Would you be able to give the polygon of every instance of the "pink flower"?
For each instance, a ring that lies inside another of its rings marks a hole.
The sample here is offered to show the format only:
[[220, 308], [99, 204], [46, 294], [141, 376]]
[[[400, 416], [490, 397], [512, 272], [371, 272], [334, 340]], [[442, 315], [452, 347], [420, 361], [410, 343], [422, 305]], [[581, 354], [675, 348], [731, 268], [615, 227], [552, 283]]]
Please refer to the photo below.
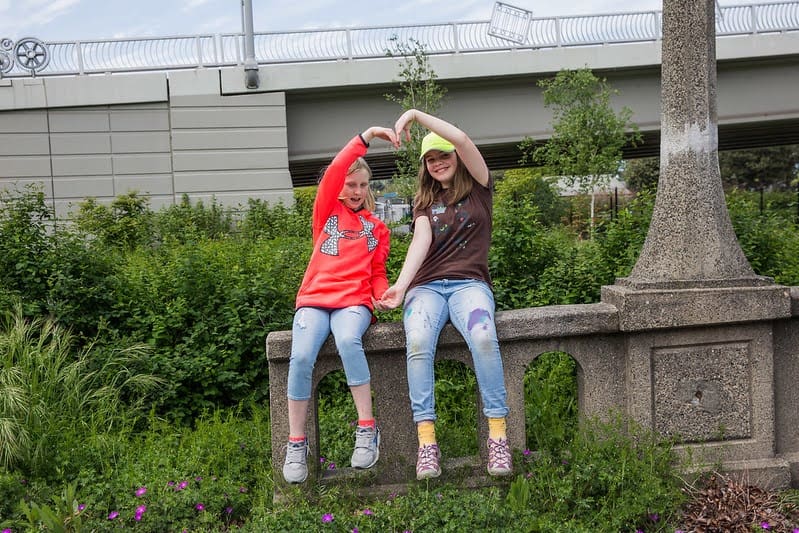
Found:
[[110, 512], [107, 518], [109, 520], [113, 520], [118, 517], [119, 514], [118, 511], [114, 511]]
[[363, 514], [367, 516], [370, 516], [374, 514], [369, 508], [363, 510]]
[[767, 530], [771, 528], [769, 522], [765, 521], [760, 524], [762, 529], [763, 529]]
[[327, 513], [323, 515], [322, 520], [323, 523], [329, 523], [333, 521], [334, 519], [333, 515], [329, 513]]
[[175, 491], [181, 491], [185, 489], [188, 485], [188, 482], [184, 480], [179, 483], [175, 489]]
[[86, 508], [86, 504], [79, 504], [78, 507], [78, 511], [81, 512]]
[[143, 486], [141, 487], [135, 491], [135, 496], [137, 497], [141, 497], [145, 495], [147, 491], [147, 490], [146, 486]]
[[144, 505], [140, 505], [136, 510], [134, 517], [134, 518], [137, 522], [141, 520], [143, 515], [146, 511], [146, 506]]
[[198, 503], [195, 505], [195, 509], [199, 511], [204, 511], [205, 509], [204, 504], [200, 503]]

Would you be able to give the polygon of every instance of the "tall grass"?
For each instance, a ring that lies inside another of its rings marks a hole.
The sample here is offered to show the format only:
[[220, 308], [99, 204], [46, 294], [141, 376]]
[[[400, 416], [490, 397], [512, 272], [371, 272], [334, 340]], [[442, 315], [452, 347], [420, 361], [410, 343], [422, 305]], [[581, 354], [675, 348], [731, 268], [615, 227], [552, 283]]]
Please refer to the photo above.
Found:
[[0, 464], [7, 469], [17, 469], [31, 474], [46, 475], [53, 472], [55, 454], [69, 440], [73, 445], [90, 436], [116, 431], [133, 416], [144, 397], [158, 388], [160, 380], [152, 376], [133, 373], [128, 367], [147, 354], [147, 348], [142, 346], [115, 349], [96, 355], [91, 345], [76, 351], [74, 338], [68, 330], [48, 319], [39, 318], [28, 320], [24, 319], [21, 305], [17, 304], [11, 312], [4, 315], [0, 321]]

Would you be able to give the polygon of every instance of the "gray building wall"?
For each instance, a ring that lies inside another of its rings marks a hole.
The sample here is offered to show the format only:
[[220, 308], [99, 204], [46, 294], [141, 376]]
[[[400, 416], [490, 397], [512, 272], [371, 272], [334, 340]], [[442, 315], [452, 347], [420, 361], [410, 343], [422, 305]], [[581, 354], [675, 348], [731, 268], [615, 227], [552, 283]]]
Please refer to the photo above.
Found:
[[153, 209], [179, 202], [184, 194], [207, 203], [214, 199], [226, 206], [246, 205], [249, 198], [288, 203], [293, 201], [288, 162], [285, 94], [281, 92], [222, 96], [218, 69], [166, 73], [17, 80], [5, 80], [0, 86], [0, 108], [10, 109], [0, 113], [0, 188], [15, 189], [31, 184], [40, 187], [60, 217], [65, 217], [87, 196], [105, 202], [133, 190], [149, 196]]

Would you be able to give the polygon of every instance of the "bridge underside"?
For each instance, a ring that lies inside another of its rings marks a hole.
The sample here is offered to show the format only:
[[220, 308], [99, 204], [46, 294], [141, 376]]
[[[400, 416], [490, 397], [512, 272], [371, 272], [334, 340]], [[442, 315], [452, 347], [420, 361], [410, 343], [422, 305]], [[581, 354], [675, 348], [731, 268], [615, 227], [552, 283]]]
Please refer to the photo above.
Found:
[[[723, 151], [799, 144], [799, 118], [795, 119], [779, 120], [767, 122], [723, 124], [719, 126], [719, 150]], [[519, 167], [521, 153], [517, 144], [505, 143], [504, 144], [486, 145], [480, 147], [491, 170], [502, 170]], [[321, 169], [330, 162], [326, 160], [296, 160], [289, 163], [293, 186], [298, 187], [316, 185]], [[636, 147], [629, 147], [624, 150], [624, 158], [631, 159], [659, 156], [660, 148], [660, 130], [642, 131], [643, 143]], [[374, 174], [374, 179], [390, 179], [396, 168], [393, 154], [377, 154], [366, 156]]]

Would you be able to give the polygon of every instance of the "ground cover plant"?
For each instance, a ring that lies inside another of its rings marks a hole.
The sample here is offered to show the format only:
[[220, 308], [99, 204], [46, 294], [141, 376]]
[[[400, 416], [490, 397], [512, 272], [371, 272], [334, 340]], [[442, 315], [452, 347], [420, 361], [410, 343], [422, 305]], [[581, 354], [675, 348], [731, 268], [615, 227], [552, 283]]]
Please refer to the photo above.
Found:
[[[319, 487], [315, 495], [274, 504], [264, 340], [268, 331], [290, 327], [294, 295], [310, 249], [307, 222], [312, 191], [299, 190], [295, 207], [269, 206], [255, 201], [244, 214], [213, 205], [183, 203], [154, 213], [140, 196], [128, 195], [105, 207], [88, 201], [74, 225], [55, 220], [40, 191], [28, 190], [0, 197], [0, 362], [0, 433], [0, 530], [107, 531], [123, 528], [142, 531], [309, 530], [352, 531], [459, 531], [466, 527], [490, 531], [698, 531], [695, 508], [680, 506], [714, 492], [711, 486], [687, 485], [676, 474], [670, 445], [642, 432], [621, 431], [618, 425], [577, 424], [575, 363], [566, 353], [543, 354], [526, 373], [527, 450], [517, 458], [521, 476], [502, 486], [476, 491], [432, 483], [412, 485], [408, 493], [362, 499], [343, 487]], [[590, 242], [559, 223], [565, 215], [545, 181], [534, 172], [498, 181], [491, 266], [500, 309], [563, 303], [597, 302], [600, 286], [630, 272], [646, 234], [654, 196], [642, 192], [613, 217], [601, 216]], [[746, 255], [757, 272], [785, 284], [799, 284], [799, 237], [790, 200], [786, 209], [761, 210], [756, 196], [733, 192], [727, 197], [732, 220]], [[447, 442], [458, 455], [474, 448], [474, 401], [472, 373], [462, 365], [442, 365], [437, 389]], [[347, 462], [352, 432], [339, 421], [355, 417], [345, 394], [335, 394], [343, 383], [332, 376], [320, 411], [328, 463]], [[762, 499], [782, 516], [750, 513], [768, 522], [745, 523], [742, 527], [789, 531], [796, 527], [795, 494], [788, 492]], [[398, 236], [393, 240], [388, 277], [395, 279], [407, 248], [408, 237]], [[380, 320], [399, 320], [396, 310]]]

